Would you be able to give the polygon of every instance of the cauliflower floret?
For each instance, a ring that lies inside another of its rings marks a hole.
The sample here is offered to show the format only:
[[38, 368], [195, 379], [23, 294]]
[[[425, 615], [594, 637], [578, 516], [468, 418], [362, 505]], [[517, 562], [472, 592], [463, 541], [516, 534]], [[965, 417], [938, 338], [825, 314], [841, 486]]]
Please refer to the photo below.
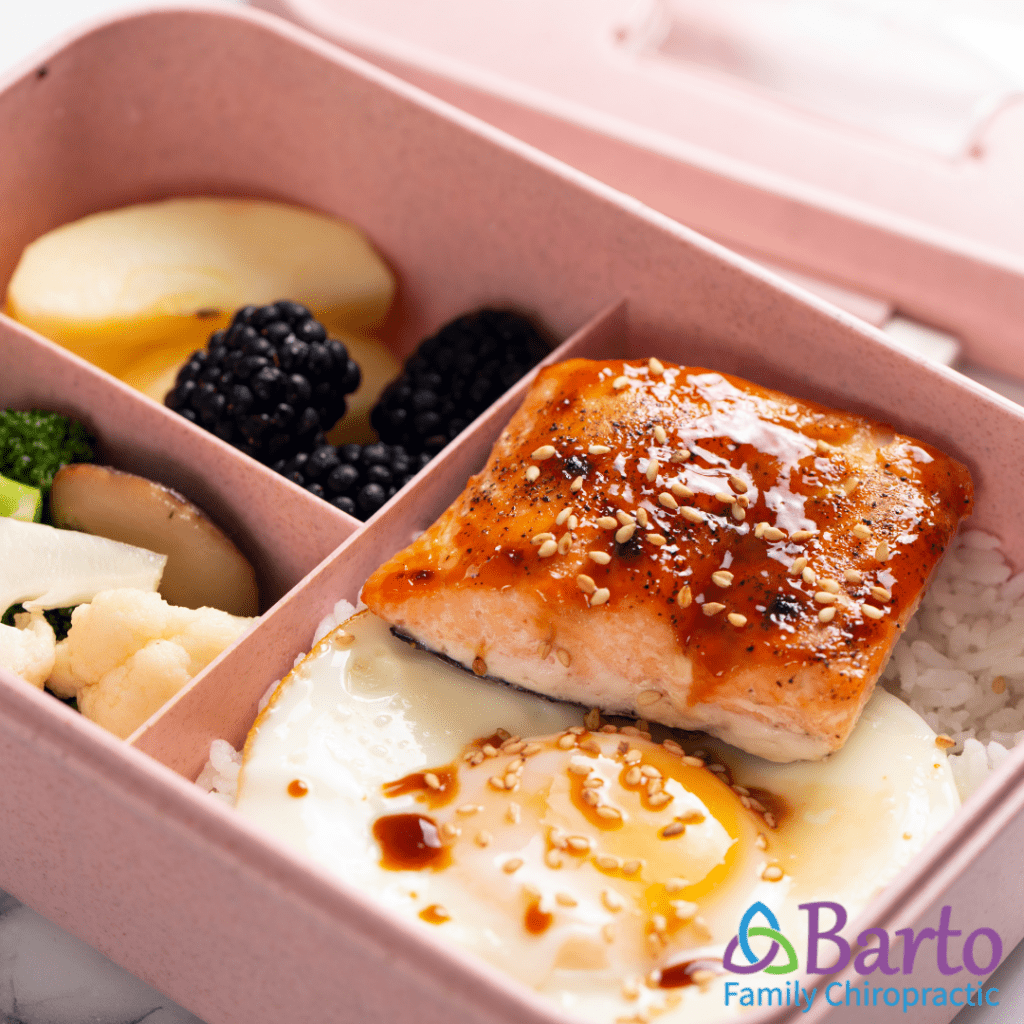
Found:
[[0, 624], [0, 665], [41, 689], [54, 667], [56, 641], [54, 632], [40, 611], [32, 614], [20, 613], [15, 615], [15, 627]]
[[57, 645], [55, 664], [48, 684], [57, 695], [76, 696], [80, 712], [122, 738], [127, 737], [240, 635], [255, 619], [234, 616], [213, 608], [188, 609], [169, 605], [157, 594], [131, 589], [116, 589], [98, 593], [91, 603], [75, 608], [68, 637]]

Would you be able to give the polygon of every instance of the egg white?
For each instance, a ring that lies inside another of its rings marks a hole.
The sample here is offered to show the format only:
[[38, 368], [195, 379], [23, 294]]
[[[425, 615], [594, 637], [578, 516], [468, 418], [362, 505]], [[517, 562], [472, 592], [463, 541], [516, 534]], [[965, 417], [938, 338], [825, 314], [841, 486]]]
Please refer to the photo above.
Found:
[[[798, 904], [819, 899], [841, 902], [852, 919], [950, 818], [960, 804], [950, 770], [929, 726], [897, 698], [877, 690], [845, 748], [820, 763], [772, 764], [706, 737], [679, 737], [690, 753], [699, 745], [709, 762], [725, 766], [725, 783], [706, 768], [679, 767], [680, 760], [632, 731], [588, 734], [590, 750], [560, 749], [558, 738], [583, 723], [583, 710], [476, 678], [394, 638], [384, 622], [363, 611], [325, 638], [283, 682], [249, 734], [239, 784], [237, 809], [395, 913], [419, 922], [430, 935], [467, 947], [580, 1018], [605, 1022], [652, 1009], [668, 1020], [712, 1020], [733, 1014], [723, 1006], [722, 978], [683, 988], [660, 989], [652, 971], [721, 954], [747, 907], [757, 899], [769, 906], [798, 950], [805, 943], [806, 919]], [[448, 828], [449, 865], [440, 870], [385, 869], [373, 823], [398, 814], [421, 814]], [[467, 745], [500, 729], [515, 737], [547, 737], [518, 769], [514, 793], [494, 786], [518, 757], [515, 749], [473, 766], [464, 760]], [[655, 809], [624, 785], [623, 744], [661, 770], [670, 803]], [[384, 783], [450, 765], [459, 790], [449, 803], [428, 807], [424, 790], [386, 797]], [[622, 826], [608, 832], [582, 813], [578, 785], [584, 770], [607, 804], [622, 814]], [[776, 829], [740, 800], [745, 789], [768, 791], [779, 817]], [[523, 925], [531, 908], [548, 917], [543, 932], [533, 934]], [[680, 834], [664, 840], [662, 829], [681, 817], [689, 822]], [[599, 852], [626, 866], [609, 870], [598, 865]], [[565, 847], [566, 837], [589, 844], [584, 853]], [[669, 927], [652, 936], [653, 921]]]

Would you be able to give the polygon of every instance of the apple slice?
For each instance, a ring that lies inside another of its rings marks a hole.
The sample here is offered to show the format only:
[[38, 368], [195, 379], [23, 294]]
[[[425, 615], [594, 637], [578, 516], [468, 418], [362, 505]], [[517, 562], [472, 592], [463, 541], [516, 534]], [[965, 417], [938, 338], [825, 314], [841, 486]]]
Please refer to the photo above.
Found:
[[[282, 203], [243, 199], [189, 198], [134, 205], [92, 215], [47, 233], [26, 248], [10, 282], [6, 310], [16, 319], [118, 376], [158, 348], [165, 351], [166, 371], [188, 353], [203, 346], [211, 332], [226, 325], [235, 309], [247, 304], [261, 305], [285, 298], [301, 302], [333, 324], [358, 332], [382, 321], [396, 289], [393, 274], [356, 227], [324, 214]], [[155, 378], [161, 372], [150, 365], [145, 371]]]
[[177, 492], [139, 476], [92, 464], [76, 464], [63, 467], [54, 477], [50, 498], [50, 516], [55, 525], [143, 547], [168, 556], [159, 591], [168, 604], [186, 608], [213, 607], [237, 616], [259, 615], [257, 583], [253, 567], [226, 535], [201, 510]]

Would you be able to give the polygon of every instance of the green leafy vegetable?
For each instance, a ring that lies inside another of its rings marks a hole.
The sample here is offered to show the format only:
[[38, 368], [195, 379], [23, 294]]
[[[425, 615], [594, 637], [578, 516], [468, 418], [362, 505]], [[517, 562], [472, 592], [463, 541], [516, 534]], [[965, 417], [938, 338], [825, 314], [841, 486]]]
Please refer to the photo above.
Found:
[[93, 440], [81, 424], [57, 413], [38, 411], [0, 410], [0, 475], [48, 493], [55, 473], [64, 465], [75, 462], [88, 462], [93, 460]]
[[[71, 617], [74, 607], [61, 608], [45, 610], [43, 614], [47, 621], [53, 629], [58, 642], [65, 639], [71, 627]], [[25, 611], [24, 606], [19, 604], [10, 607], [0, 620], [3, 625], [14, 626], [14, 615]]]

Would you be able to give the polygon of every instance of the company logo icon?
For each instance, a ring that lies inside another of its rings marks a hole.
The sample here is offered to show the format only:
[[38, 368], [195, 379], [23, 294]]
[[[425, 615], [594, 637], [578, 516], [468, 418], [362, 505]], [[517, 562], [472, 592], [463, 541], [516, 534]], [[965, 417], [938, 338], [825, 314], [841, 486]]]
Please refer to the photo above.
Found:
[[[723, 966], [730, 972], [740, 974], [751, 974], [761, 972], [776, 975], [789, 974], [799, 969], [798, 957], [793, 945], [779, 929], [779, 921], [773, 912], [762, 902], [756, 901], [748, 907], [740, 922], [737, 935], [730, 940], [723, 955]], [[750, 937], [763, 937], [771, 940], [771, 945], [763, 957], [759, 958], [752, 948], [750, 942]], [[775, 960], [781, 950], [785, 951], [789, 961], [784, 964], [775, 964]], [[761, 915], [767, 926], [751, 925], [756, 915]], [[735, 957], [738, 948], [748, 962], [744, 964], [736, 962]]]

